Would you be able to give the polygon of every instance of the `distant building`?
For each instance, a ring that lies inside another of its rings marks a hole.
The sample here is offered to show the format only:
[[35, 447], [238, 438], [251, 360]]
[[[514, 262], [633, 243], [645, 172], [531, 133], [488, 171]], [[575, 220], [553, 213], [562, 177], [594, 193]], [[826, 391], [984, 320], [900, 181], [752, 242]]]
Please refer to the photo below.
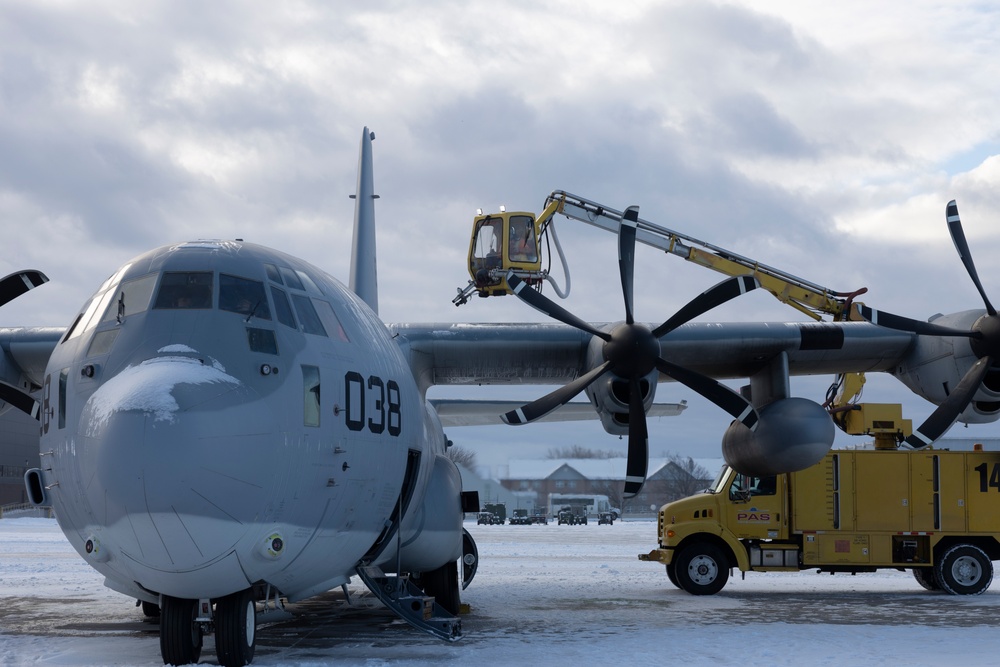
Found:
[[638, 496], [627, 500], [622, 496], [627, 462], [625, 458], [550, 459], [510, 460], [507, 477], [499, 481], [504, 487], [519, 495], [533, 497], [538, 507], [548, 506], [549, 494], [599, 494], [608, 496], [612, 505], [626, 512], [648, 512], [667, 502], [690, 495], [709, 486], [723, 465], [722, 459], [691, 459], [678, 457], [670, 459], [650, 459], [646, 483]]
[[39, 466], [39, 423], [18, 410], [11, 409], [0, 415], [0, 505], [27, 503], [27, 497], [23, 480], [26, 469]]

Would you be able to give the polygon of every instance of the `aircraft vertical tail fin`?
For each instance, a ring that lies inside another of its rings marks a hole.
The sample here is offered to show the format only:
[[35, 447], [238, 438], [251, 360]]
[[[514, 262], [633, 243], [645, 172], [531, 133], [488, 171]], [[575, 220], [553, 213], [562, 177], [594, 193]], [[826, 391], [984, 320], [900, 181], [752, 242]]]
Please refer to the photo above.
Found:
[[356, 194], [350, 196], [355, 200], [355, 209], [352, 254], [349, 287], [357, 295], [376, 313], [378, 313], [378, 301], [374, 201], [379, 196], [374, 194], [373, 177], [372, 142], [376, 136], [365, 126], [362, 136], [359, 155], [357, 187]]

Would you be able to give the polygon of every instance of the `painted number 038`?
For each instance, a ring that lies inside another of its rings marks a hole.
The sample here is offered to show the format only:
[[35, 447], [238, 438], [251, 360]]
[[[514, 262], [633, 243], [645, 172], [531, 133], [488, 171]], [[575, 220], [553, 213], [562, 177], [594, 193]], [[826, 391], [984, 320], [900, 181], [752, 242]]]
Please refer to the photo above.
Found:
[[378, 434], [386, 432], [391, 436], [398, 436], [401, 431], [401, 396], [398, 384], [394, 380], [384, 381], [376, 376], [369, 376], [366, 381], [359, 372], [350, 371], [345, 376], [346, 426], [353, 431], [361, 431], [366, 428], [373, 433]]

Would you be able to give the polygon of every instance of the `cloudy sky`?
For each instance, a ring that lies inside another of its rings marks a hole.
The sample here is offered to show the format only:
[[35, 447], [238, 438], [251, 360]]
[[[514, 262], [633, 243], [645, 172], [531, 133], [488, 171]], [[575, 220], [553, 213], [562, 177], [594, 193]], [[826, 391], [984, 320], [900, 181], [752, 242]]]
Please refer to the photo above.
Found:
[[[539, 210], [551, 189], [567, 190], [620, 209], [638, 203], [643, 218], [741, 253], [839, 291], [869, 287], [868, 304], [915, 318], [981, 306], [943, 225], [945, 202], [955, 197], [986, 288], [999, 301], [1000, 197], [1000, 11], [987, 3], [891, 2], [583, 2], [166, 2], [5, 0], [0, 7], [0, 228], [4, 230], [0, 275], [22, 268], [42, 269], [52, 282], [2, 309], [0, 325], [67, 325], [94, 288], [119, 265], [148, 248], [194, 238], [242, 238], [292, 252], [346, 280], [357, 153], [362, 126], [374, 129], [381, 313], [386, 321], [536, 321], [542, 316], [511, 298], [478, 300], [457, 310], [449, 300], [467, 280], [464, 264], [471, 219], [477, 207]], [[571, 264], [573, 291], [565, 305], [583, 318], [603, 322], [621, 317], [614, 237], [564, 219], [557, 224]], [[638, 249], [636, 312], [640, 319], [659, 322], [721, 277], [648, 249]], [[729, 418], [679, 386], [663, 385], [657, 399], [692, 403], [685, 416], [652, 423], [652, 449], [713, 456]], [[596, 447], [625, 447], [597, 426], [536, 426], [515, 429], [460, 429], [449, 434], [493, 461], [525, 441], [542, 450], [568, 437]], [[705, 317], [722, 321], [802, 319], [767, 295], [754, 293]], [[932, 409], [894, 381], [870, 378], [865, 400], [904, 403], [906, 414], [919, 423]], [[830, 377], [792, 382], [797, 393], [819, 399]], [[949, 435], [995, 434], [996, 427], [976, 427]]]

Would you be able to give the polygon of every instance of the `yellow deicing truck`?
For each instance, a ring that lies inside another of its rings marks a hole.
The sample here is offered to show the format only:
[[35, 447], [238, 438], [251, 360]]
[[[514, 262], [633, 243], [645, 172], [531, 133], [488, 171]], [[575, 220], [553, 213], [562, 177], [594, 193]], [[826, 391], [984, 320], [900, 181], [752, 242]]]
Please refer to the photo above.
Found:
[[1000, 452], [929, 450], [867, 450], [832, 451], [818, 464], [800, 472], [762, 478], [745, 476], [725, 466], [712, 487], [699, 494], [662, 506], [658, 518], [659, 548], [638, 556], [640, 560], [664, 563], [670, 582], [695, 596], [713, 594], [724, 588], [733, 567], [743, 572], [792, 572], [811, 569], [827, 572], [861, 573], [886, 568], [912, 571], [917, 582], [927, 589], [967, 595], [981, 594], [992, 582], [992, 561], [1000, 558]]

